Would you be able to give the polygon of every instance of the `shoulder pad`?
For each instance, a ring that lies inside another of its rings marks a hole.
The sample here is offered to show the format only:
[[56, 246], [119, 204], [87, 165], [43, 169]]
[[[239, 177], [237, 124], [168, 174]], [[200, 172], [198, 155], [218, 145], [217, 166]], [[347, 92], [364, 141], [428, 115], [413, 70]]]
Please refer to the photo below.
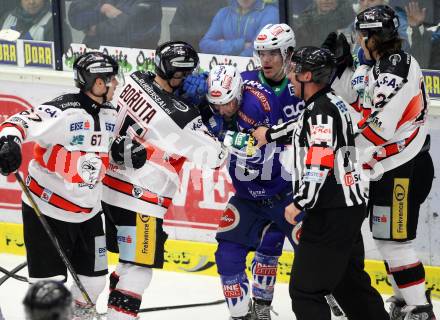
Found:
[[51, 101], [41, 104], [44, 105], [50, 105], [55, 107], [61, 110], [65, 110], [71, 108], [76, 108], [81, 106], [81, 104], [79, 98], [79, 94], [75, 93], [76, 94], [68, 94], [62, 95], [56, 98]]
[[408, 75], [411, 62], [411, 55], [405, 52], [398, 52], [400, 53], [395, 53], [391, 55], [383, 57], [373, 68], [374, 79], [377, 79], [380, 74], [386, 73], [395, 75], [400, 77], [406, 79]]
[[249, 85], [244, 85], [243, 88], [243, 95], [246, 91], [247, 92], [254, 96], [260, 103], [262, 107], [265, 112], [269, 112], [271, 109], [269, 101], [267, 96], [263, 91], [253, 87]]

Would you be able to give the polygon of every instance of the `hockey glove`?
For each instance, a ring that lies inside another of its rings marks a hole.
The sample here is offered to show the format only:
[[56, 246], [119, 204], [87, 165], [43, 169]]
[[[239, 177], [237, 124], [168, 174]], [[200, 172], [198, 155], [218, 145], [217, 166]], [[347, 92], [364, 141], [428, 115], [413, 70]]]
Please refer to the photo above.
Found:
[[257, 141], [253, 136], [249, 134], [229, 130], [226, 131], [223, 143], [231, 152], [233, 154], [240, 157], [251, 157], [255, 155], [257, 148], [256, 149]]
[[20, 166], [22, 161], [21, 148], [21, 140], [16, 136], [7, 135], [9, 136], [0, 137], [0, 173], [6, 176], [11, 173], [17, 170]]
[[193, 74], [188, 76], [184, 79], [183, 86], [183, 97], [188, 101], [194, 104], [194, 105], [198, 105], [202, 104], [205, 100], [206, 94], [208, 91], [208, 86], [207, 81], [208, 73], [207, 72], [199, 74]]
[[339, 78], [347, 67], [353, 67], [353, 57], [351, 53], [351, 47], [343, 33], [337, 34], [335, 32], [331, 32], [327, 37], [321, 46], [331, 51], [335, 55], [336, 65], [337, 65], [336, 76]]
[[125, 136], [118, 136], [114, 141], [111, 146], [111, 156], [114, 162], [119, 165], [124, 165], [131, 168], [138, 169], [142, 167], [146, 163], [147, 157], [147, 152], [144, 146], [140, 144], [140, 143]]
[[223, 117], [216, 115], [212, 115], [205, 124], [208, 130], [217, 137], [219, 141], [223, 142], [225, 134], [223, 130], [224, 125], [224, 121]]

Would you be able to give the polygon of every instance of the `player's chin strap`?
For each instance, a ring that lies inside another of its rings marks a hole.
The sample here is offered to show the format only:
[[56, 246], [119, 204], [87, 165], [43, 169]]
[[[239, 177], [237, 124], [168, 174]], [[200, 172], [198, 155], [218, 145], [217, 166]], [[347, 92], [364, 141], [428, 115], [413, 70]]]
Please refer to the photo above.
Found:
[[301, 85], [300, 97], [302, 100], [306, 100], [304, 98], [304, 89], [305, 83], [313, 82], [311, 81], [307, 81], [299, 80], [298, 76], [296, 73], [295, 76], [296, 81], [300, 83]]

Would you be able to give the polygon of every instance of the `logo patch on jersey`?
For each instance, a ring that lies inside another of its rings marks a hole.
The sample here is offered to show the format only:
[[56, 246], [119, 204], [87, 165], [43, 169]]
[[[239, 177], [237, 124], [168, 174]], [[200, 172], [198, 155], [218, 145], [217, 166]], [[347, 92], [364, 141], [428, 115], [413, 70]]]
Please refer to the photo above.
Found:
[[53, 192], [47, 189], [44, 189], [40, 197], [43, 201], [48, 202], [49, 202], [51, 197], [53, 193]]
[[294, 87], [290, 82], [288, 85], [289, 94], [292, 96], [295, 96], [295, 92]]
[[328, 125], [320, 124], [322, 125], [311, 125], [311, 141], [314, 143], [318, 144], [323, 143], [331, 145], [333, 140], [332, 133], [332, 128]]
[[225, 232], [234, 229], [238, 224], [240, 220], [240, 216], [239, 212], [235, 206], [231, 204], [228, 204], [226, 210], [223, 212], [219, 222], [218, 231], [219, 232]]
[[96, 184], [99, 180], [101, 175], [101, 169], [103, 165], [102, 161], [97, 155], [93, 154], [85, 154], [78, 159], [77, 166], [77, 170], [79, 175], [85, 183], [92, 184], [92, 185]]
[[398, 54], [394, 54], [389, 57], [389, 61], [395, 66], [402, 60], [401, 56]]
[[269, 102], [266, 97], [263, 93], [251, 87], [247, 86], [246, 87], [249, 91], [252, 94], [258, 99], [262, 106], [264, 111], [266, 112], [270, 112], [271, 109], [270, 106]]
[[306, 169], [303, 177], [304, 181], [309, 182], [316, 183], [320, 183], [324, 182], [325, 178], [325, 176], [324, 172], [319, 170], [315, 168], [316, 169], [311, 168], [313, 169]]
[[133, 197], [137, 198], [137, 199], [141, 198], [144, 192], [142, 188], [138, 186], [133, 186], [132, 193]]

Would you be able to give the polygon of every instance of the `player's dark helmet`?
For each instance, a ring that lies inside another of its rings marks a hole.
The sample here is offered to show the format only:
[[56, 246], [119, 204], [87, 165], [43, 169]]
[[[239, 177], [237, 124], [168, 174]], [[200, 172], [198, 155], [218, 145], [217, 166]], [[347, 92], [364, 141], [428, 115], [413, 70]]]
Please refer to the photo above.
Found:
[[[73, 66], [75, 86], [85, 91], [91, 90], [97, 78], [102, 79], [106, 83], [110, 82], [112, 76], [120, 75], [118, 63], [110, 56], [100, 52], [87, 52], [76, 59]], [[121, 82], [120, 77], [117, 81]]]
[[199, 58], [197, 53], [191, 45], [183, 41], [170, 41], [160, 45], [156, 50], [155, 55], [155, 73], [165, 80], [170, 80], [176, 72], [182, 72], [186, 74], [192, 73], [199, 65]]
[[53, 280], [43, 280], [36, 283], [30, 287], [24, 299], [23, 303], [25, 308], [26, 320], [68, 320], [72, 319], [72, 296], [68, 289], [61, 283]]
[[376, 35], [383, 41], [389, 41], [398, 38], [398, 29], [400, 25], [399, 19], [396, 13], [390, 6], [384, 5], [378, 5], [366, 9], [358, 14], [355, 20], [355, 29], [359, 32], [365, 36], [369, 38], [374, 35]]
[[310, 46], [300, 47], [302, 48], [295, 49], [291, 57], [291, 62], [293, 62], [295, 67], [294, 71], [297, 73], [308, 71], [312, 72], [312, 82], [318, 83], [322, 83], [326, 84], [330, 82], [334, 73], [335, 69], [335, 59], [333, 54], [327, 49]]

